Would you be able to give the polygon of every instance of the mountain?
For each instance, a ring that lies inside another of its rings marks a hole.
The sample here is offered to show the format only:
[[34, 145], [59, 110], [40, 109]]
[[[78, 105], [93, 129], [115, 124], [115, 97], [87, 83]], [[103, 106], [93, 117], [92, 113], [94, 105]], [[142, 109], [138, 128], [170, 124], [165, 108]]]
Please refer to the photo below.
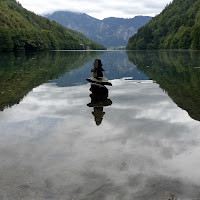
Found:
[[200, 50], [200, 0], [173, 0], [173, 2], [166, 6], [164, 10], [143, 27], [139, 29], [137, 34], [133, 35], [129, 40], [127, 47], [128, 50], [135, 49], [193, 49]]
[[117, 18], [112, 17], [101, 20], [94, 18], [84, 13], [78, 13], [66, 11], [57, 11], [50, 15], [46, 15], [47, 18], [53, 21], [55, 21], [59, 23], [68, 28], [78, 31], [82, 33], [91, 39], [105, 46], [109, 47], [113, 47], [126, 46], [129, 38], [134, 34], [135, 34], [140, 27], [145, 25], [151, 18], [152, 17], [144, 16], [138, 16], [129, 19]]
[[37, 15], [25, 9], [15, 0], [0, 0], [0, 51], [10, 51], [27, 50], [31, 51], [36, 50], [62, 49], [105, 49], [103, 46], [85, 37], [83, 34], [73, 30], [68, 29], [59, 24], [55, 22], [52, 22], [48, 19]]

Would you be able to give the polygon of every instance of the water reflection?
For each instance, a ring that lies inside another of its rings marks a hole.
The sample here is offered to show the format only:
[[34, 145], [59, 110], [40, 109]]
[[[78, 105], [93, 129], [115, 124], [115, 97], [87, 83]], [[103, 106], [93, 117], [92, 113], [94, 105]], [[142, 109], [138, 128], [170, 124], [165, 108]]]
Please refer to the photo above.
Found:
[[[18, 104], [33, 88], [38, 86], [53, 79], [58, 79], [61, 75], [81, 67], [93, 58], [101, 54], [103, 52], [46, 52], [24, 53], [1, 53], [0, 56], [0, 92], [1, 97], [0, 100], [0, 111], [4, 110], [4, 108], [13, 106], [14, 104]], [[76, 83], [78, 80], [76, 78]]]
[[101, 126], [96, 126], [91, 116], [91, 109], [85, 105], [90, 101], [88, 94], [89, 84], [69, 87], [59, 87], [55, 84], [46, 83], [36, 88], [25, 97], [19, 104], [0, 112], [0, 195], [5, 199], [28, 200], [63, 199], [76, 199], [99, 200], [105, 199], [142, 200], [150, 199], [152, 200], [169, 199], [171, 194], [181, 199], [191, 199], [198, 200], [200, 188], [199, 180], [200, 176], [199, 170], [200, 162], [199, 155], [200, 147], [199, 122], [192, 120], [186, 112], [176, 106], [167, 94], [163, 93], [158, 84], [148, 81], [140, 81], [121, 79], [112, 80], [113, 86], [109, 88], [109, 95], [114, 103], [108, 107]]
[[135, 51], [131, 52], [127, 52], [129, 60], [140, 70], [146, 74], [150, 78], [158, 83], [162, 89], [164, 89], [173, 101], [181, 108], [187, 111], [190, 116], [194, 119], [200, 121], [200, 68], [200, 52], [198, 51], [145, 51]]
[[108, 100], [108, 90], [105, 86], [98, 84], [92, 83], [91, 86], [90, 90], [92, 93], [91, 95], [90, 93], [91, 102], [88, 104], [86, 105], [89, 107], [93, 107], [94, 111], [92, 113], [94, 117], [94, 121], [95, 121], [97, 126], [98, 126], [102, 123], [103, 117], [105, 113], [104, 111], [103, 113], [103, 107], [108, 106], [109, 106], [113, 103], [112, 102], [109, 98]]
[[[70, 84], [80, 80], [73, 77], [71, 82], [64, 81], [61, 88], [56, 82], [43, 84], [35, 88], [24, 97], [21, 102], [0, 112], [0, 199], [7, 200], [48, 200], [53, 199], [66, 200], [79, 199], [96, 200], [107, 200], [111, 199], [118, 200], [150, 200], [187, 199], [200, 200], [200, 174], [199, 170], [200, 164], [200, 123], [192, 119], [184, 110], [180, 109], [160, 87], [160, 85], [150, 80], [144, 80], [145, 75], [137, 70], [135, 66], [128, 61], [122, 62], [116, 66], [114, 74], [110, 73], [107, 77], [112, 76], [116, 78], [111, 80], [113, 86], [109, 88], [109, 95], [104, 91], [104, 95], [98, 95], [93, 98], [111, 99], [114, 103], [106, 108], [106, 113], [100, 126], [96, 126], [91, 116], [91, 107], [85, 106], [92, 100], [88, 93], [91, 84]], [[86, 69], [78, 68], [61, 77], [77, 74], [78, 78], [86, 75], [81, 73]], [[117, 58], [118, 53], [106, 53], [100, 55], [100, 58]], [[108, 69], [106, 62], [102, 59], [105, 69], [111, 72], [114, 66]], [[123, 69], [125, 63], [132, 68], [131, 72]], [[115, 71], [122, 71], [122, 78], [117, 78]], [[134, 76], [141, 77], [140, 81], [134, 80]], [[90, 64], [86, 73], [90, 74], [91, 66]], [[141, 56], [138, 58], [142, 66]], [[159, 62], [162, 66], [166, 62]], [[108, 104], [102, 103], [101, 107]], [[125, 53], [123, 57], [127, 59]], [[58, 78], [57, 82], [62, 81]], [[125, 77], [124, 74], [130, 75]]]
[[[134, 77], [135, 80], [148, 80], [149, 78], [143, 73], [136, 68], [136, 66], [131, 63], [128, 59], [128, 57], [125, 51], [103, 51], [105, 52], [101, 52], [101, 54], [95, 56], [97, 57], [102, 61], [103, 65], [103, 68], [105, 65], [106, 70], [103, 74], [110, 80], [116, 79], [120, 79], [123, 77]], [[73, 86], [78, 85], [87, 84], [86, 77], [90, 77], [91, 75], [91, 66], [93, 66], [94, 60], [95, 59], [90, 59], [92, 60], [88, 62], [83, 65], [79, 68], [64, 74], [64, 75], [55, 80], [52, 80], [53, 83], [56, 83], [57, 86], [62, 87]]]

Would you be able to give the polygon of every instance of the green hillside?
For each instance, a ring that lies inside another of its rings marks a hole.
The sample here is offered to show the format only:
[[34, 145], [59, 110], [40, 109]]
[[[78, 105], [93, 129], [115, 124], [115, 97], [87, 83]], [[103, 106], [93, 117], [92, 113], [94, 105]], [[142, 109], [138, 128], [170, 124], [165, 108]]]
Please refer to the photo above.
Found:
[[155, 17], [147, 24], [143, 27], [138, 30], [138, 33], [130, 38], [127, 47], [128, 50], [136, 49], [140, 50], [143, 49], [193, 49], [200, 50], [200, 0], [173, 0], [173, 2], [166, 6], [164, 10], [160, 14]]
[[0, 51], [11, 51], [26, 50], [31, 51], [42, 50], [65, 49], [70, 50], [77, 49], [105, 49], [103, 46], [87, 38], [82, 34], [72, 30], [65, 28], [61, 25], [55, 22], [52, 22], [48, 19], [37, 15], [32, 12], [26, 10], [18, 3], [14, 0], [0, 0]]

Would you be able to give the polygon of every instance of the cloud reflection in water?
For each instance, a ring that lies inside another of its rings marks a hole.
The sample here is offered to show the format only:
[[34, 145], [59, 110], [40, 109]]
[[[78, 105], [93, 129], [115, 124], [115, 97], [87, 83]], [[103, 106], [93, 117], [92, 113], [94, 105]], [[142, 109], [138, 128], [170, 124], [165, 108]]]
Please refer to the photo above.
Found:
[[89, 84], [78, 86], [60, 88], [53, 84], [44, 84], [36, 88], [26, 96], [20, 104], [6, 109], [0, 113], [0, 146], [1, 155], [0, 160], [1, 184], [0, 191], [4, 198], [12, 199], [18, 193], [18, 199], [97, 199], [169, 199], [171, 193], [182, 199], [190, 198], [198, 199], [200, 186], [199, 181], [200, 151], [199, 138], [200, 127], [199, 122], [192, 120], [185, 111], [176, 106], [170, 98], [161, 90], [157, 84], [150, 81], [144, 81], [140, 82], [132, 80], [118, 79], [112, 81], [113, 87], [109, 89], [109, 96], [113, 103], [112, 106], [104, 108], [105, 114], [101, 126], [96, 126], [90, 108], [86, 106], [90, 99]]

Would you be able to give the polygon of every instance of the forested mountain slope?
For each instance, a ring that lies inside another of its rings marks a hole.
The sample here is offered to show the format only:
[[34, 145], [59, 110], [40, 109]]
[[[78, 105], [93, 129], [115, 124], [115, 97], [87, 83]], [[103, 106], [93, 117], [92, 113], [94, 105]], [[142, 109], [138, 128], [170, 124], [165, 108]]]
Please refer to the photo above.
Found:
[[52, 22], [48, 19], [37, 15], [25, 9], [18, 3], [14, 0], [0, 0], [0, 51], [8, 51], [27, 50], [31, 51], [36, 50], [62, 49], [104, 49], [104, 47], [93, 41], [89, 39], [82, 34], [72, 30], [66, 28], [56, 22]]
[[200, 50], [200, 0], [173, 0], [173, 2], [166, 6], [164, 10], [160, 14], [155, 17], [147, 24], [143, 27], [138, 30], [138, 33], [130, 38], [127, 47], [128, 50], [135, 49], [193, 49]]

